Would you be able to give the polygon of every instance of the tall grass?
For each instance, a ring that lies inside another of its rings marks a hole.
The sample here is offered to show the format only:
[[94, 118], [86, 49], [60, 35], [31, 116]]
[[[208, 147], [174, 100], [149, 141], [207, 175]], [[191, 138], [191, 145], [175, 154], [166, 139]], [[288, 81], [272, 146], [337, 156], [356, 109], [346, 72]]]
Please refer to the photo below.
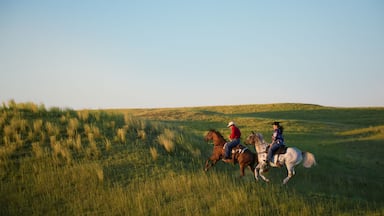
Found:
[[[383, 120], [377, 120], [377, 115], [384, 113], [384, 109], [349, 110], [325, 108], [318, 106], [291, 104], [168, 109], [88, 111], [63, 110], [58, 108], [45, 109], [44, 105], [21, 104], [11, 101], [0, 109], [0, 215], [214, 215], [384, 215], [383, 184], [384, 173], [380, 172], [382, 165]], [[218, 129], [224, 134], [230, 133], [225, 126], [228, 120], [236, 120], [245, 135], [255, 129], [264, 133], [270, 133], [270, 123], [276, 115], [285, 121], [287, 142], [314, 153], [320, 165], [309, 170], [298, 166], [296, 175], [287, 186], [280, 185], [287, 172], [283, 169], [275, 169], [268, 173], [272, 183], [256, 182], [249, 171], [241, 180], [238, 175], [238, 166], [219, 163], [208, 172], [203, 172], [203, 164], [213, 148], [201, 138], [210, 127]], [[359, 114], [369, 113], [362, 124], [342, 118], [343, 114], [350, 117], [355, 112]], [[326, 110], [325, 122], [321, 120], [321, 110]], [[298, 115], [303, 112], [309, 114], [308, 118]]]

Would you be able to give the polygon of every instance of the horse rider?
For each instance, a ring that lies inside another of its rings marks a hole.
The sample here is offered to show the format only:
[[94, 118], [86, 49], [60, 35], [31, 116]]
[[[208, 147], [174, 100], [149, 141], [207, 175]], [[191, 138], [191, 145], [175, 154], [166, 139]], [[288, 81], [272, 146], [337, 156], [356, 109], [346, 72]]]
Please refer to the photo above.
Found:
[[226, 162], [233, 162], [233, 158], [230, 157], [231, 155], [232, 148], [240, 144], [240, 141], [241, 133], [239, 129], [235, 124], [236, 123], [232, 121], [228, 123], [227, 127], [231, 129], [231, 132], [229, 136], [230, 142], [228, 142], [225, 146], [225, 155], [223, 161]]
[[[279, 124], [281, 123], [276, 121], [272, 123], [274, 132], [273, 131], [272, 138], [272, 143], [270, 144], [270, 148], [269, 148], [267, 157], [266, 164], [267, 165], [272, 161], [274, 153], [281, 147], [285, 145], [284, 143], [283, 132], [284, 128]], [[275, 161], [275, 164], [277, 164], [277, 161]]]

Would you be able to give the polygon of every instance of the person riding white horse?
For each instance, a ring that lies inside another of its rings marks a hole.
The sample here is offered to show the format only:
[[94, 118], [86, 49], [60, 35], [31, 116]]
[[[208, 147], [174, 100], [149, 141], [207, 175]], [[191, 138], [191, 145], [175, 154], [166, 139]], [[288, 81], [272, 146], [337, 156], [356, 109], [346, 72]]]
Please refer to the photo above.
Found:
[[273, 161], [276, 166], [278, 166], [280, 165], [278, 160], [274, 161], [273, 160], [273, 156], [279, 148], [285, 146], [283, 134], [284, 128], [279, 124], [281, 123], [276, 121], [272, 123], [274, 132], [273, 131], [272, 137], [272, 141], [269, 147], [267, 158], [267, 159], [265, 162], [266, 166], [271, 162]]
[[[295, 167], [300, 163], [302, 163], [304, 167], [309, 168], [316, 164], [315, 156], [312, 153], [303, 151], [295, 147], [288, 147], [285, 153], [279, 154], [275, 156], [276, 161], [279, 161], [279, 164], [283, 165], [287, 168], [288, 173], [287, 177], [283, 180], [283, 184], [286, 184], [295, 174]], [[267, 155], [267, 147], [269, 144], [263, 138], [262, 134], [253, 132], [246, 138], [245, 144], [254, 144], [256, 151], [258, 155], [258, 159], [259, 163], [254, 170], [255, 178], [257, 181], [259, 176], [265, 181], [269, 183], [269, 179], [264, 176], [264, 173], [267, 171], [265, 163]], [[271, 163], [269, 165], [273, 167], [280, 167], [282, 166]]]

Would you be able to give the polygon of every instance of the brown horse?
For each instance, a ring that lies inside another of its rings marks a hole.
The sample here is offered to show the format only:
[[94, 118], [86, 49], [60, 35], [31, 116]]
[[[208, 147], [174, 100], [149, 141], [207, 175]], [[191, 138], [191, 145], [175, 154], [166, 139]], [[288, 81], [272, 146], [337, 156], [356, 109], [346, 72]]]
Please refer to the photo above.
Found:
[[[244, 177], [244, 169], [248, 166], [252, 173], [254, 173], [254, 169], [258, 160], [256, 154], [252, 152], [247, 148], [241, 145], [238, 145], [232, 149], [232, 158], [234, 163], [239, 163], [240, 169], [240, 175]], [[206, 160], [205, 167], [205, 171], [208, 171], [208, 169], [215, 165], [218, 161], [224, 157], [224, 146], [226, 141], [222, 135], [217, 131], [213, 129], [209, 130], [204, 139], [206, 141], [212, 140], [214, 145], [212, 155]]]

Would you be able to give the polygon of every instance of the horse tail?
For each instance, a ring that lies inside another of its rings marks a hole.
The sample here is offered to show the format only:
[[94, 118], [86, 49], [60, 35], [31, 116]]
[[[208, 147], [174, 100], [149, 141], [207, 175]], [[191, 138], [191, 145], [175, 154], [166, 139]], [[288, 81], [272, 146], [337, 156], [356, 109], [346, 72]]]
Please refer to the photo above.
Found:
[[310, 168], [315, 165], [316, 165], [316, 162], [315, 157], [312, 153], [308, 152], [302, 152], [303, 160], [303, 166], [306, 168]]

